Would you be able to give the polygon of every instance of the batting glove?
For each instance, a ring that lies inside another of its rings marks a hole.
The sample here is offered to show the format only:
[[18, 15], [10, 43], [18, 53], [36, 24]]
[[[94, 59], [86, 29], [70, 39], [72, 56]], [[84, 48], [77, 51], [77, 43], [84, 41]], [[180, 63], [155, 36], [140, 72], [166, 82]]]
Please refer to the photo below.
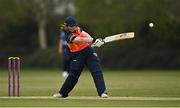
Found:
[[105, 42], [100, 38], [96, 39], [95, 39], [94, 43], [90, 46], [92, 47], [101, 47]]

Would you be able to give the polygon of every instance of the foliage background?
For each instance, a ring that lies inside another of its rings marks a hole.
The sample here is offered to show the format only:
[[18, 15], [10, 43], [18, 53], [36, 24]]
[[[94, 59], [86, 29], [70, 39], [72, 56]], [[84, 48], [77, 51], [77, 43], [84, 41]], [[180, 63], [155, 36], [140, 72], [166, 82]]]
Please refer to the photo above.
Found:
[[[45, 16], [40, 17], [46, 19], [46, 26], [44, 27], [46, 35], [46, 40], [47, 47], [45, 48], [40, 47], [39, 35], [38, 33], [41, 20], [37, 20], [37, 15], [41, 15], [42, 12], [34, 5], [32, 1], [20, 0], [1, 0], [0, 3], [0, 52], [0, 68], [5, 68], [7, 65], [7, 58], [10, 56], [21, 56], [23, 67], [34, 67], [39, 68], [43, 67], [50, 68], [61, 68], [61, 55], [58, 54], [59, 28], [59, 24], [63, 22], [64, 18], [71, 15], [77, 18], [79, 24], [84, 30], [89, 32], [92, 36], [97, 38], [119, 33], [132, 31], [136, 32], [135, 39], [115, 42], [103, 46], [97, 49], [99, 56], [100, 56], [103, 67], [114, 69], [180, 69], [180, 30], [180, 13], [179, 8], [180, 0], [132, 0], [134, 1], [125, 0], [54, 0], [58, 1], [58, 5], [45, 5], [48, 7]], [[73, 4], [75, 8], [75, 13], [74, 14], [65, 9], [63, 14], [57, 14], [53, 13], [54, 7], [66, 7], [70, 5], [65, 5], [66, 2]], [[154, 27], [149, 29], [148, 25], [149, 22], [154, 22]], [[50, 4], [50, 0], [44, 0], [41, 4], [45, 3]]]

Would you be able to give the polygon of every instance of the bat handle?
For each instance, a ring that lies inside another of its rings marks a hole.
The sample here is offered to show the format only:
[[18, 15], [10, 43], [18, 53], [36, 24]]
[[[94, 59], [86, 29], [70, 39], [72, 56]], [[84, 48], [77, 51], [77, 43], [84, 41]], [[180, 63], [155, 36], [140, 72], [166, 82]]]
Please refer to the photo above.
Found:
[[105, 38], [104, 38], [101, 40], [105, 43], [103, 44], [107, 43], [105, 42]]

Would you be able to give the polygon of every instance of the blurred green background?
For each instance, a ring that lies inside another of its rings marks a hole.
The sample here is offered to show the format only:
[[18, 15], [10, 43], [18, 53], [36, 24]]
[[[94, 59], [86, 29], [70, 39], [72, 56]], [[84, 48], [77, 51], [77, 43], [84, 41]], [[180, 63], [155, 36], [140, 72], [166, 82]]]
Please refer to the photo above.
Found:
[[[34, 68], [61, 68], [61, 56], [58, 52], [59, 32], [59, 26], [67, 16], [75, 16], [78, 20], [78, 24], [86, 31], [90, 33], [92, 37], [101, 38], [111, 35], [125, 32], [134, 31], [136, 34], [134, 39], [115, 42], [103, 46], [97, 49], [99, 55], [103, 66], [110, 69], [180, 69], [180, 13], [179, 8], [180, 0], [103, 0], [28, 0], [0, 0], [0, 68], [7, 68], [7, 58], [10, 56], [21, 56], [23, 67]], [[155, 24], [152, 29], [147, 25], [151, 22]]]

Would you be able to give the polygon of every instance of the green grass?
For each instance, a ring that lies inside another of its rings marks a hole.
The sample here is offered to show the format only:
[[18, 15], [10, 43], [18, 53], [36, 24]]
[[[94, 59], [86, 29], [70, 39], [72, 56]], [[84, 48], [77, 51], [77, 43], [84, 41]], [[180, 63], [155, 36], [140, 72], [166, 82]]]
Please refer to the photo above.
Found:
[[[146, 71], [140, 70], [142, 71], [108, 71], [104, 72], [105, 79], [108, 91], [110, 97], [165, 97], [169, 97], [180, 98], [180, 71]], [[79, 107], [83, 106], [90, 107], [118, 107], [123, 106], [130, 107], [134, 106], [139, 107], [154, 107], [152, 106], [161, 107], [171, 107], [180, 106], [180, 100], [124, 100], [98, 99], [97, 98], [93, 99], [17, 99], [5, 98], [7, 99], [0, 98], [0, 107], [7, 107], [16, 106], [20, 107], [31, 106], [40, 107], [47, 106], [45, 107], [51, 106], [55, 107], [62, 106], [74, 106]], [[57, 92], [61, 86], [64, 80], [61, 76], [61, 71], [57, 70], [51, 70], [47, 69], [47, 70], [30, 69], [28, 70], [21, 70], [21, 96], [52, 96], [52, 94]], [[97, 97], [97, 93], [90, 73], [88, 72], [83, 72], [81, 76], [77, 85], [70, 94], [70, 96]], [[7, 96], [7, 71], [0, 70], [0, 97]]]
[[77, 106], [75, 107], [85, 107], [83, 106], [90, 107], [114, 107], [112, 106], [119, 107], [152, 107], [156, 106], [161, 107], [175, 107], [180, 106], [180, 101], [134, 101], [130, 100], [126, 101], [119, 101], [101, 100], [31, 100], [33, 99], [25, 100], [12, 100], [8, 99], [7, 101], [6, 99], [1, 101], [1, 106], [6, 107], [12, 107], [16, 106], [21, 107], [33, 107], [31, 106], [40, 107], [45, 107], [49, 106], [54, 107], [60, 106], [71, 107]]

